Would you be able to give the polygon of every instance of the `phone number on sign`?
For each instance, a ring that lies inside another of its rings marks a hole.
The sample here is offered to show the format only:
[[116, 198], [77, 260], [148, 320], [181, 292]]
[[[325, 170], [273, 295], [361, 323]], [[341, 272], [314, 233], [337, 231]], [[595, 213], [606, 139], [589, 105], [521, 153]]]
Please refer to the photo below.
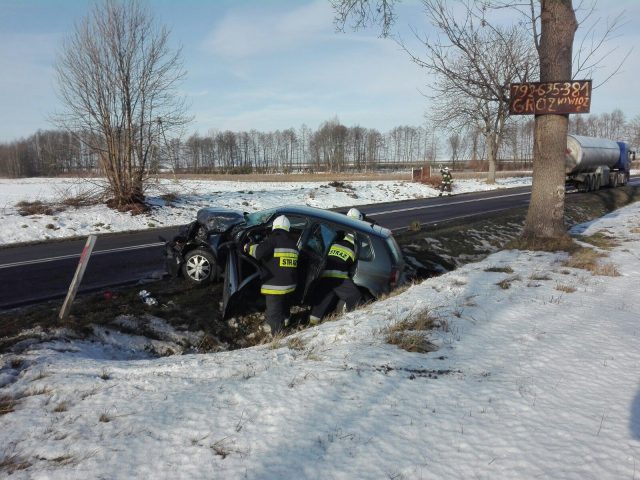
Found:
[[591, 90], [591, 81], [576, 81], [572, 82], [560, 82], [511, 84], [511, 91], [510, 114], [569, 113], [588, 113], [590, 108]]

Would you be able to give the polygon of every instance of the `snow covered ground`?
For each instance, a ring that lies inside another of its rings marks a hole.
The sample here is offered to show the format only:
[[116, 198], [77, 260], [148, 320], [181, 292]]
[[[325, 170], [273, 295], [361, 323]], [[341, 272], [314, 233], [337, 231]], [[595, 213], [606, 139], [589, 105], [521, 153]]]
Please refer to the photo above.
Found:
[[[18, 400], [12, 412], [0, 416], [0, 465], [16, 479], [244, 478], [253, 479], [640, 479], [640, 276], [640, 203], [636, 203], [575, 229], [584, 235], [605, 234], [620, 243], [599, 260], [620, 276], [603, 276], [563, 265], [568, 254], [507, 251], [414, 286], [403, 293], [276, 342], [244, 350], [151, 358], [141, 349], [139, 337], [104, 335], [110, 343], [71, 340], [15, 345], [19, 353], [0, 356], [0, 398]], [[411, 353], [385, 342], [385, 328], [427, 313], [441, 325], [428, 335], [439, 350], [428, 353]]]
[[[225, 207], [250, 212], [285, 204], [303, 204], [323, 208], [342, 207], [416, 198], [431, 197], [438, 194], [437, 190], [429, 186], [407, 181], [362, 181], [344, 182], [345, 187], [334, 187], [325, 182], [252, 182], [185, 180], [161, 180], [151, 185], [147, 194], [152, 210], [147, 214], [133, 216], [129, 213], [121, 213], [101, 205], [78, 208], [70, 207], [49, 215], [19, 216], [16, 204], [21, 201], [54, 203], [95, 190], [97, 180], [46, 178], [30, 178], [14, 180], [0, 179], [0, 244], [6, 244], [78, 236], [85, 236], [89, 234], [142, 229], [185, 224], [194, 220], [198, 208], [214, 206]], [[499, 179], [496, 185], [489, 185], [479, 180], [454, 180], [453, 193], [460, 193], [526, 185], [531, 185], [531, 177]]]

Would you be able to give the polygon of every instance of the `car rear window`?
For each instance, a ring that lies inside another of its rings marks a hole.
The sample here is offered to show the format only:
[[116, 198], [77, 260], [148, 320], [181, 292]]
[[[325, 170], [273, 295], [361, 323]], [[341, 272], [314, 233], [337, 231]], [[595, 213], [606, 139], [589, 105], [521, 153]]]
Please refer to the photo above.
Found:
[[401, 263], [402, 259], [402, 254], [399, 246], [393, 236], [389, 236], [386, 240], [388, 246], [394, 260], [394, 263], [397, 264]]
[[366, 235], [357, 232], [356, 236], [358, 247], [358, 260], [369, 261], [373, 259], [373, 251], [370, 238]]

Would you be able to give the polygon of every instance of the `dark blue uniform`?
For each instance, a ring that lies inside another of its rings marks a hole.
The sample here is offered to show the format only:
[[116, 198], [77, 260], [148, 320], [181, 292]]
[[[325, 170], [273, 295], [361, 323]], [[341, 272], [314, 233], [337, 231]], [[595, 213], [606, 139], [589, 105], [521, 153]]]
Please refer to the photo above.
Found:
[[361, 298], [360, 291], [351, 278], [351, 271], [356, 259], [354, 236], [348, 233], [341, 239], [334, 242], [329, 250], [325, 269], [322, 273], [318, 288], [319, 301], [312, 307], [310, 322], [315, 324], [333, 309], [338, 300], [344, 301], [347, 311], [354, 310]]
[[298, 253], [296, 242], [285, 230], [276, 229], [261, 243], [249, 246], [249, 254], [263, 263], [261, 294], [265, 294], [266, 302], [266, 321], [274, 333], [280, 331], [285, 320], [289, 318], [291, 298], [297, 286], [297, 275]]

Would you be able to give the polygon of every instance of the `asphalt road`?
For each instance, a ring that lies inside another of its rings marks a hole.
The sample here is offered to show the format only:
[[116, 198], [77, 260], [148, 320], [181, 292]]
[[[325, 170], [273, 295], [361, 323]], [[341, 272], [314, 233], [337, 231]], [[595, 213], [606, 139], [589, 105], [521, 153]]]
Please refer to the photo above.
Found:
[[[0, 248], [0, 309], [6, 309], [55, 298], [64, 298], [73, 276], [86, 239], [80, 239]], [[170, 239], [177, 233], [179, 226], [135, 232], [104, 234], [99, 235], [79, 291], [84, 292], [133, 283], [146, 278], [160, 278], [165, 271], [160, 236]], [[424, 225], [432, 225], [445, 221], [493, 213], [527, 205], [530, 197], [530, 186], [458, 195], [365, 205], [358, 208], [381, 225], [394, 231], [404, 230], [413, 222], [417, 221]]]

